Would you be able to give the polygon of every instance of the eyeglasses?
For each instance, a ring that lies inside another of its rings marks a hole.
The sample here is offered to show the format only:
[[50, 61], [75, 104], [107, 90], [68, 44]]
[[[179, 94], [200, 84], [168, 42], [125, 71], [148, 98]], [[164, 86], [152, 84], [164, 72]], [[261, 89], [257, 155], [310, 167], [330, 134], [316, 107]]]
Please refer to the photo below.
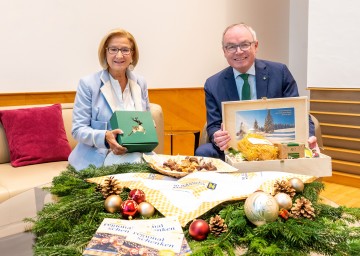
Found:
[[254, 41], [252, 42], [246, 42], [239, 44], [235, 45], [237, 44], [231, 44], [227, 45], [224, 47], [227, 52], [230, 53], [235, 53], [239, 47], [241, 49], [239, 50], [245, 51], [249, 50], [251, 46], [251, 44], [255, 43]]
[[125, 48], [110, 47], [108, 47], [106, 48], [109, 54], [114, 55], [118, 53], [119, 51], [123, 54], [121, 55], [129, 55], [131, 53], [132, 49], [124, 47]]

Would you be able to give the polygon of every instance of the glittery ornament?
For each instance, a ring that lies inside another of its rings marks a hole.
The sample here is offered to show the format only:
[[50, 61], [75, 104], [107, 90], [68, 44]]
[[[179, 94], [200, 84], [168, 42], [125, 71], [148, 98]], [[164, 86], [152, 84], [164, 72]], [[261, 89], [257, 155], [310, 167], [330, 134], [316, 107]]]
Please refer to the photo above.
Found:
[[136, 214], [138, 210], [138, 205], [134, 200], [130, 199], [126, 200], [121, 204], [121, 212], [124, 218], [132, 219]]
[[129, 199], [131, 199], [135, 201], [136, 201], [137, 204], [141, 204], [140, 203], [145, 201], [145, 194], [142, 190], [138, 189], [134, 189], [129, 192]]
[[154, 215], [155, 211], [155, 210], [154, 206], [147, 202], [141, 202], [138, 206], [138, 210], [140, 214], [144, 217], [150, 217]]
[[274, 197], [278, 204], [280, 209], [283, 208], [288, 210], [291, 209], [292, 205], [292, 200], [290, 196], [288, 194], [284, 193], [279, 193], [274, 196]]
[[256, 226], [260, 226], [267, 223], [275, 221], [278, 217], [279, 210], [279, 206], [277, 202], [273, 196], [264, 192], [255, 192], [248, 197], [245, 201], [244, 208], [246, 217]]
[[302, 180], [298, 178], [293, 178], [289, 179], [289, 181], [291, 185], [295, 190], [295, 191], [299, 193], [303, 191], [304, 189], [304, 184]]
[[196, 219], [190, 224], [189, 229], [189, 233], [190, 235], [194, 240], [201, 241], [207, 238], [207, 234], [208, 235], [210, 231], [210, 227], [208, 223], [205, 221], [200, 219]]
[[104, 206], [107, 211], [111, 213], [118, 212], [120, 211], [121, 207], [122, 199], [117, 195], [111, 195], [107, 197], [104, 203]]

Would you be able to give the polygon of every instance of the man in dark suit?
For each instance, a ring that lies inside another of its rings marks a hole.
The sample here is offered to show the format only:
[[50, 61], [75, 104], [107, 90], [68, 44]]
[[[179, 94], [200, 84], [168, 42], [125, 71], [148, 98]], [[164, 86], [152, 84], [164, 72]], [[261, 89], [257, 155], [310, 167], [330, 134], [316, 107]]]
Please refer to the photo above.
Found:
[[[297, 85], [292, 75], [285, 64], [278, 63], [264, 60], [256, 59], [256, 55], [258, 44], [255, 31], [248, 25], [242, 23], [232, 25], [225, 29], [222, 42], [224, 55], [230, 66], [207, 79], [204, 88], [207, 113], [207, 130], [209, 138], [211, 142], [202, 145], [196, 150], [195, 155], [219, 158], [224, 160], [224, 150], [228, 149], [228, 144], [231, 138], [228, 132], [222, 129], [222, 110], [221, 103], [225, 101], [232, 101], [256, 99], [260, 99], [264, 97], [270, 98], [293, 97], [299, 96]], [[316, 138], [314, 135], [314, 124], [309, 116], [309, 144], [310, 148], [317, 147]]]

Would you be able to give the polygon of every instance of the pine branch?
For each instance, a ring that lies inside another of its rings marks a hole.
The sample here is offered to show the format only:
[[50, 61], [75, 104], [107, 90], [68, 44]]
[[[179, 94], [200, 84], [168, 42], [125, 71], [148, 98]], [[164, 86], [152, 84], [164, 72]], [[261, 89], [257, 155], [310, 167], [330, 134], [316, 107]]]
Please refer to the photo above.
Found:
[[[317, 252], [326, 255], [360, 255], [360, 228], [354, 227], [354, 223], [360, 220], [360, 208], [334, 207], [322, 204], [318, 200], [319, 193], [325, 186], [320, 182], [305, 184], [304, 192], [295, 196], [294, 200], [298, 197], [303, 196], [310, 200], [313, 204], [316, 214], [315, 220], [301, 219], [289, 219], [285, 221], [279, 217], [277, 221], [257, 227], [248, 221], [244, 211], [244, 201], [232, 201], [221, 204], [199, 217], [207, 221], [215, 215], [221, 215], [228, 227], [228, 232], [222, 234], [218, 237], [210, 234], [206, 240], [200, 242], [192, 240], [188, 233], [188, 224], [184, 229], [185, 236], [188, 240], [194, 255], [208, 256], [229, 255], [238, 255], [239, 248], [243, 248], [242, 253], [246, 255], [307, 255], [311, 252]], [[96, 168], [92, 166], [81, 172], [76, 172], [71, 166], [54, 179], [52, 185], [49, 189], [51, 193], [58, 196], [58, 201], [47, 205], [38, 214], [36, 218], [28, 218], [24, 220], [34, 224], [32, 231], [36, 236], [34, 251], [35, 255], [80, 255], [94, 234], [104, 218], [118, 218], [119, 214], [106, 213], [104, 209], [104, 200], [99, 192], [95, 192], [95, 185], [84, 181], [88, 178], [132, 172], [148, 172], [157, 173], [145, 164], [125, 164], [108, 167]], [[127, 198], [129, 190], [125, 189], [120, 195], [123, 200]], [[162, 214], [156, 213], [152, 218], [158, 218]]]

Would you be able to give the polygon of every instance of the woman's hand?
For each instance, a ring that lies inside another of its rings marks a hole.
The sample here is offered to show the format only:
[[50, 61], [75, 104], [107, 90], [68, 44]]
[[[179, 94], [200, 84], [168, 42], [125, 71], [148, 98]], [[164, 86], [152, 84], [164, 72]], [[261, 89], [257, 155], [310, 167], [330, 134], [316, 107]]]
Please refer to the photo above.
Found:
[[221, 124], [221, 129], [215, 132], [213, 136], [215, 145], [221, 150], [223, 151], [227, 149], [228, 147], [228, 143], [231, 139], [230, 135], [229, 135], [228, 131], [224, 131], [223, 128], [223, 124]]
[[105, 139], [106, 141], [109, 145], [111, 151], [116, 155], [122, 155], [126, 153], [127, 152], [127, 148], [123, 147], [119, 144], [118, 143], [116, 139], [117, 135], [122, 134], [123, 134], [123, 131], [119, 129], [117, 129], [110, 131], [106, 131], [105, 135]]

